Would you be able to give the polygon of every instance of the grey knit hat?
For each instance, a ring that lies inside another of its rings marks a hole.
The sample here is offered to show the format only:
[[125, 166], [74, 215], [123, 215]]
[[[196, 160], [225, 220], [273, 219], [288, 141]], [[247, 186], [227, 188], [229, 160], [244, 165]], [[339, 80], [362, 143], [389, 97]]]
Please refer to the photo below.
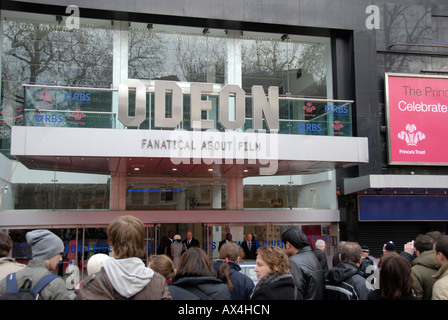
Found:
[[31, 245], [32, 251], [32, 255], [33, 259], [40, 260], [46, 260], [53, 257], [59, 253], [62, 253], [64, 250], [64, 245], [61, 239], [53, 233], [47, 230], [43, 229], [39, 229], [27, 233], [26, 238], [29, 245]]

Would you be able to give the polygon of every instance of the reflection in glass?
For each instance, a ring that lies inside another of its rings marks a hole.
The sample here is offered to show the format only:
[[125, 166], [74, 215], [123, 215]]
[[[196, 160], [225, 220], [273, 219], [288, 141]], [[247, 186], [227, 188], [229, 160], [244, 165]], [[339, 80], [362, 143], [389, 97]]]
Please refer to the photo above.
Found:
[[[192, 181], [164, 183], [162, 182], [157, 184], [145, 182], [133, 181], [128, 181], [126, 197], [126, 210], [209, 210], [214, 208], [225, 209], [225, 185], [220, 183], [208, 182], [200, 181], [196, 182]], [[217, 198], [212, 196], [215, 191], [221, 195]], [[213, 190], [217, 188], [218, 192]]]
[[109, 184], [66, 184], [48, 183], [44, 184], [38, 183], [27, 183], [25, 184], [16, 184], [12, 185], [13, 189], [12, 191], [15, 196], [15, 205], [13, 209], [17, 210], [28, 209], [44, 209], [59, 210], [70, 209], [95, 210], [108, 209], [110, 195]]
[[176, 30], [169, 30], [163, 26], [157, 26], [153, 29], [135, 28], [130, 28], [129, 47], [129, 77], [138, 79], [151, 80], [155, 79], [188, 82], [224, 83], [224, 77], [226, 57], [225, 37], [210, 33], [205, 35], [197, 29], [183, 27]]
[[242, 63], [243, 88], [246, 92], [254, 85], [262, 85], [266, 91], [269, 86], [278, 86], [280, 95], [286, 95], [328, 98], [327, 85], [327, 73], [329, 70], [329, 47], [323, 43], [316, 42], [287, 40], [288, 41], [281, 41], [278, 35], [273, 35], [278, 39], [266, 39], [248, 36], [243, 38], [241, 47]]

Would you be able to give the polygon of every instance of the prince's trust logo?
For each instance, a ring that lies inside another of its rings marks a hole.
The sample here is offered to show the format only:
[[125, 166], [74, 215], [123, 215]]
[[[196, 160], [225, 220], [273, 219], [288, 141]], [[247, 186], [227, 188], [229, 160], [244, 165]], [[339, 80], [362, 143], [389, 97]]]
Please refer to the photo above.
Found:
[[[416, 147], [418, 143], [426, 138], [425, 134], [421, 131], [417, 131], [417, 128], [415, 124], [407, 124], [405, 130], [406, 128], [406, 131], [402, 131], [398, 133], [398, 138], [406, 142], [407, 146], [410, 147]], [[419, 150], [415, 149], [409, 150], [403, 149], [399, 149], [399, 153], [402, 154], [423, 155], [426, 154], [426, 150]]]
[[416, 132], [417, 128], [416, 128], [415, 124], [407, 124], [406, 127], [406, 132], [404, 131], [400, 131], [402, 132], [398, 133], [398, 138], [402, 140], [405, 140], [408, 146], [417, 146], [417, 143], [422, 140], [425, 139], [425, 134], [420, 131]]

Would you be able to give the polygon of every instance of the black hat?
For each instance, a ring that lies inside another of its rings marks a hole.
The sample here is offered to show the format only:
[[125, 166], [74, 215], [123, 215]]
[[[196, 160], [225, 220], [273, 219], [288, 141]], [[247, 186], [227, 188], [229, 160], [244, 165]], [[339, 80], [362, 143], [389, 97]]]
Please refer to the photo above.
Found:
[[370, 252], [369, 249], [369, 247], [364, 245], [361, 246], [363, 252]]

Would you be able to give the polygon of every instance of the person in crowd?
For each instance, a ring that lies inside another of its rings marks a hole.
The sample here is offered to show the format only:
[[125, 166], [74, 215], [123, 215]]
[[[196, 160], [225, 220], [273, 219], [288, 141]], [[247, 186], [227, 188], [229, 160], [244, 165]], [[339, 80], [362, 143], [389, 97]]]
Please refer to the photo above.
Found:
[[362, 259], [361, 264], [359, 267], [360, 273], [364, 278], [368, 278], [373, 272], [374, 274], [374, 269], [375, 264], [373, 260], [370, 256], [370, 250], [368, 246], [363, 245], [362, 247], [361, 245], [362, 253]]
[[218, 252], [221, 249], [222, 245], [226, 243], [233, 242], [232, 239], [232, 235], [231, 233], [227, 233], [224, 240], [220, 241], [218, 247]]
[[297, 299], [302, 300], [322, 300], [324, 296], [325, 277], [324, 272], [319, 262], [311, 249], [306, 235], [300, 230], [294, 227], [291, 227], [281, 234], [281, 240], [284, 245], [286, 255], [288, 256], [291, 263], [294, 283], [297, 289]]
[[244, 253], [244, 259], [247, 260], [255, 260], [257, 255], [257, 249], [255, 241], [253, 239], [253, 235], [249, 233], [246, 237], [246, 241], [243, 241], [241, 244], [241, 248], [243, 249]]
[[383, 246], [383, 250], [382, 248], [383, 254], [384, 254], [392, 252], [396, 252], [395, 245], [393, 241], [390, 241], [386, 242]]
[[404, 244], [404, 249], [401, 253], [400, 251], [400, 255], [408, 261], [411, 265], [412, 267], [412, 263], [415, 257], [415, 253], [414, 240], [411, 241]]
[[174, 300], [229, 300], [231, 296], [228, 286], [220, 279], [219, 280], [211, 264], [210, 260], [205, 251], [200, 248], [190, 248], [182, 255], [179, 264], [174, 280], [169, 286], [170, 292]]
[[174, 231], [170, 230], [168, 233], [168, 235], [163, 237], [161, 240], [161, 242], [157, 252], [159, 254], [164, 254], [172, 258], [171, 255], [171, 245], [173, 241], [174, 235]]
[[[364, 277], [359, 274], [359, 266], [361, 265], [362, 257], [362, 250], [360, 245], [355, 242], [345, 242], [341, 250], [341, 263], [331, 268], [327, 275], [326, 288], [325, 292], [326, 294], [326, 299], [331, 300], [366, 300], [368, 296], [369, 292], [366, 285], [366, 281]], [[349, 294], [348, 296], [344, 294], [348, 290]]]
[[326, 245], [325, 241], [321, 239], [318, 239], [315, 244], [315, 250], [313, 251], [320, 263], [325, 274], [328, 272], [328, 265], [326, 253], [325, 254]]
[[[382, 252], [383, 252], [382, 256], [383, 256], [388, 253], [391, 253], [396, 252], [395, 245], [393, 241], [389, 241], [383, 244]], [[380, 261], [378, 263], [378, 268], [381, 268], [381, 265], [382, 261], [380, 257]], [[409, 262], [409, 257], [406, 254], [405, 260], [406, 258]], [[413, 247], [412, 250], [414, 250]], [[408, 248], [410, 247], [409, 245]], [[411, 253], [406, 253], [409, 254]]]
[[379, 278], [380, 285], [379, 289], [370, 291], [368, 295], [368, 300], [422, 300], [415, 296], [413, 289], [413, 283], [411, 271], [411, 267], [408, 261], [397, 253], [395, 252], [388, 252], [381, 257], [380, 280]]
[[98, 253], [93, 255], [92, 255], [87, 262], [87, 274], [90, 275], [94, 274], [100, 271], [102, 267], [105, 260], [110, 259], [110, 256], [106, 254], [102, 253]]
[[148, 267], [164, 276], [168, 284], [170, 284], [173, 280], [175, 275], [175, 271], [173, 262], [168, 256], [164, 255], [150, 255], [148, 263]]
[[198, 240], [193, 237], [193, 233], [190, 231], [188, 231], [186, 235], [186, 239], [182, 241], [186, 246], [187, 250], [191, 248], [200, 248], [200, 244]]
[[[31, 246], [32, 254], [32, 258], [25, 268], [16, 272], [17, 287], [25, 289], [32, 287], [41, 279], [46, 275], [58, 269], [64, 250], [64, 243], [58, 236], [46, 229], [38, 229], [27, 233], [26, 236], [27, 243]], [[57, 277], [48, 284], [40, 293], [38, 297], [39, 300], [71, 300], [65, 282], [62, 277]], [[0, 295], [7, 291], [6, 278], [0, 281]]]
[[435, 242], [442, 236], [445, 234], [439, 231], [435, 230], [436, 231], [430, 231], [425, 234], [426, 235], [430, 236], [434, 241]]
[[17, 262], [12, 258], [10, 257], [12, 250], [13, 242], [11, 238], [6, 232], [0, 231], [0, 280], [5, 278], [8, 274], [16, 272], [26, 267], [26, 265]]
[[259, 247], [256, 261], [256, 265], [254, 270], [258, 281], [252, 293], [251, 300], [292, 300], [297, 297], [291, 272], [291, 265], [284, 251], [278, 247], [274, 246]]
[[432, 290], [435, 280], [434, 276], [438, 271], [439, 268], [434, 258], [433, 247], [434, 241], [429, 235], [419, 234], [415, 240], [415, 250], [417, 257], [413, 260], [411, 269], [414, 282], [414, 288], [416, 296], [425, 300], [431, 300], [432, 294]]
[[219, 278], [221, 278], [228, 286], [231, 293], [231, 300], [249, 300], [254, 287], [253, 281], [245, 274], [241, 272], [241, 267], [239, 266], [240, 252], [239, 246], [235, 242], [224, 243], [219, 252], [218, 259], [213, 265], [213, 267]]
[[176, 234], [173, 239], [173, 241], [171, 244], [171, 256], [173, 261], [174, 267], [174, 269], [177, 269], [181, 255], [187, 250], [186, 245], [186, 244], [181, 241], [181, 236], [178, 234]]
[[437, 263], [440, 267], [437, 273], [434, 277], [436, 281], [433, 286], [432, 300], [448, 300], [448, 236], [447, 235], [439, 237], [434, 246], [433, 252], [434, 250], [435, 259]]
[[[111, 257], [110, 256], [103, 253], [98, 253], [93, 255], [88, 259], [87, 264], [87, 275], [91, 275], [96, 273], [100, 271], [103, 265], [103, 261], [108, 259]], [[76, 296], [82, 282], [82, 279], [76, 286], [74, 292], [74, 294], [69, 295], [75, 299], [76, 299]]]
[[333, 267], [340, 263], [340, 255], [341, 249], [345, 241], [341, 241], [338, 243], [337, 250], [334, 255], [332, 261], [332, 265]]
[[109, 224], [106, 230], [108, 241], [112, 251], [113, 257], [102, 262], [102, 267], [100, 271], [84, 279], [81, 284], [77, 294], [77, 300], [170, 300], [171, 298], [166, 280], [162, 275], [145, 266], [144, 261], [146, 244], [145, 239], [145, 227], [141, 220], [134, 216], [130, 215], [124, 215], [116, 218]]

